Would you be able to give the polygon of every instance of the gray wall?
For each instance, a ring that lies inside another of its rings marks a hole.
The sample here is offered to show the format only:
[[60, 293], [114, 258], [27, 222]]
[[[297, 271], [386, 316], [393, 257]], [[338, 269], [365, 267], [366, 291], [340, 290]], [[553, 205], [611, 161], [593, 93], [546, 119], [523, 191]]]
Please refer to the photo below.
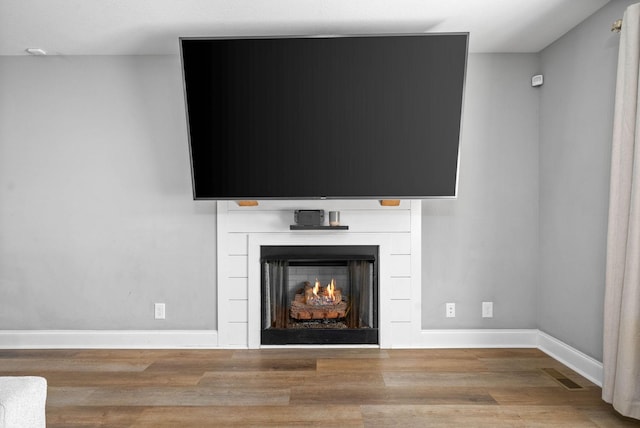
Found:
[[[215, 328], [215, 202], [191, 201], [189, 166], [178, 57], [4, 57], [0, 59], [0, 239], [0, 329], [78, 329]], [[424, 201], [424, 328], [458, 327], [535, 327], [534, 297], [536, 280], [537, 234], [537, 91], [529, 86], [528, 79], [537, 69], [537, 55], [472, 55], [469, 61], [464, 120], [459, 200]], [[480, 301], [495, 301], [495, 319], [480, 319]], [[153, 321], [153, 302], [167, 303], [167, 321]], [[458, 302], [458, 318], [444, 319], [445, 301]]]
[[[215, 202], [191, 201], [187, 144], [178, 57], [0, 57], [0, 329], [216, 329], [215, 270]], [[538, 328], [597, 358], [601, 358], [602, 308], [611, 119], [618, 36], [609, 32], [609, 26], [632, 1], [614, 1], [540, 54], [470, 55], [463, 126], [459, 199], [423, 201], [423, 328]], [[153, 321], [153, 302], [167, 303], [167, 321]], [[481, 319], [480, 302], [494, 301], [495, 318]], [[530, 75], [543, 71], [546, 85], [538, 89], [530, 88]], [[444, 318], [444, 302], [457, 302], [457, 318]]]
[[[0, 329], [200, 329], [216, 327], [215, 272], [215, 202], [192, 202], [180, 67], [178, 57], [0, 57]], [[153, 320], [153, 302], [166, 302], [167, 320]]]
[[[530, 85], [530, 77], [539, 70], [537, 54], [480, 54], [469, 56], [462, 131], [458, 198], [454, 200], [423, 200], [423, 243], [422, 264], [423, 282], [422, 327], [426, 329], [449, 328], [536, 328], [535, 300], [537, 283], [538, 235], [538, 111], [539, 91]], [[481, 318], [481, 301], [494, 301], [494, 318]], [[456, 302], [456, 318], [445, 318], [445, 302]]]
[[553, 44], [541, 52], [541, 63], [545, 81], [541, 91], [540, 116], [540, 280], [538, 300], [538, 321], [540, 329], [597, 359], [602, 360], [603, 307], [608, 196], [613, 109], [619, 35], [610, 32], [611, 23], [622, 16], [626, 7], [638, 1], [612, 1]]
[[[626, 7], [638, 0], [614, 0], [537, 55], [483, 55], [470, 57], [463, 130], [459, 198], [454, 201], [423, 201], [423, 328], [498, 328], [536, 327], [597, 359], [602, 359], [602, 324], [610, 152], [616, 67], [619, 36], [610, 32], [611, 23], [621, 17]], [[495, 319], [480, 318], [480, 301], [494, 300]], [[529, 87], [529, 78], [537, 72], [544, 73], [545, 85], [537, 90]], [[445, 319], [444, 302], [457, 302], [457, 319]]]

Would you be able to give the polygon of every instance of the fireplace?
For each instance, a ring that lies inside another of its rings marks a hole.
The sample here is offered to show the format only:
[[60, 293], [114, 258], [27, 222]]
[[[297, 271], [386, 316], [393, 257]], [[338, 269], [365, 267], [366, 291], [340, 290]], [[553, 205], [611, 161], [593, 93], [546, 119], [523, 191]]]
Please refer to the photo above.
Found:
[[[275, 335], [275, 328], [265, 324], [262, 310], [263, 266], [261, 259], [263, 246], [337, 246], [373, 246], [375, 259], [374, 280], [375, 315], [371, 324], [377, 333], [377, 345], [382, 348], [409, 347], [423, 343], [424, 337], [421, 328], [421, 222], [421, 200], [401, 201], [400, 207], [383, 207], [376, 201], [359, 200], [355, 201], [275, 201], [262, 201], [255, 207], [242, 207], [231, 201], [217, 201], [217, 280], [217, 343], [219, 347], [259, 349], [262, 345], [262, 330], [269, 328]], [[290, 226], [296, 209], [319, 209], [341, 211], [341, 223], [350, 225], [348, 230], [291, 231]], [[318, 278], [324, 288], [331, 279]], [[337, 288], [345, 287], [336, 278]], [[314, 276], [304, 281], [316, 282]], [[356, 344], [352, 346], [373, 346], [368, 344]], [[360, 256], [359, 251], [351, 255]]]
[[312, 344], [379, 344], [378, 323], [378, 246], [356, 245], [329, 246], [260, 246], [261, 276], [261, 345]]

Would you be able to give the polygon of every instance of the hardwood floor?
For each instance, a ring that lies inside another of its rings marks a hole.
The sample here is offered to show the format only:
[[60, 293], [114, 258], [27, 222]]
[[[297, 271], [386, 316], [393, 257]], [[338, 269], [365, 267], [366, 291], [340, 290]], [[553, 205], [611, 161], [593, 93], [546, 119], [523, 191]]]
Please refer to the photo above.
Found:
[[[42, 375], [48, 380], [47, 427], [106, 426], [116, 427], [303, 426], [375, 427], [393, 426], [412, 427], [534, 427], [538, 426], [595, 427], [640, 426], [640, 422], [620, 416], [600, 399], [601, 389], [537, 349], [450, 349], [428, 350], [324, 349], [200, 350], [0, 350], [0, 375]], [[570, 390], [554, 377], [551, 368], [577, 385], [578, 389]]]

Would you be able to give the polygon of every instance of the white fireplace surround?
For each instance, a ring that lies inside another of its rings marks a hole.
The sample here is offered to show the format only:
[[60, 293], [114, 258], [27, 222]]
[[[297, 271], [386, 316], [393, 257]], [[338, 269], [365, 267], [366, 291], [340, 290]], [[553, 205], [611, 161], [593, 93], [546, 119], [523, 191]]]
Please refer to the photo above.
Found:
[[[261, 294], [260, 247], [270, 245], [280, 246], [291, 245], [373, 245], [379, 247], [379, 328], [380, 348], [407, 347], [420, 342], [421, 328], [421, 287], [420, 262], [421, 240], [421, 201], [402, 201], [398, 207], [383, 207], [376, 201], [324, 201], [265, 201], [254, 207], [241, 207], [232, 201], [218, 201], [218, 346], [260, 348]], [[291, 231], [289, 226], [294, 223], [294, 213], [295, 209], [321, 209], [341, 212], [341, 224], [349, 226], [349, 230]]]

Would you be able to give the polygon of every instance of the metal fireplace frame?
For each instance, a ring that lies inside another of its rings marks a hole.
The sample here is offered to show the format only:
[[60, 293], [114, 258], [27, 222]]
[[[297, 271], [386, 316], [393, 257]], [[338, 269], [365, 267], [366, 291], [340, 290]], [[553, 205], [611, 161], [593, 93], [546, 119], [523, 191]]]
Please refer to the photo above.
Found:
[[[379, 345], [380, 341], [379, 332], [380, 287], [379, 274], [379, 245], [338, 245], [268, 245], [260, 246], [260, 261], [261, 267], [260, 284], [261, 318], [260, 339], [261, 345]], [[355, 261], [371, 263], [372, 269], [370, 281], [372, 305], [370, 317], [372, 325], [367, 327], [347, 328], [283, 328], [265, 327], [265, 320], [268, 316], [265, 295], [265, 264], [275, 261], [280, 261], [284, 263], [282, 284], [288, 284], [289, 263], [300, 266], [317, 266], [321, 265], [336, 266], [347, 266]]]

